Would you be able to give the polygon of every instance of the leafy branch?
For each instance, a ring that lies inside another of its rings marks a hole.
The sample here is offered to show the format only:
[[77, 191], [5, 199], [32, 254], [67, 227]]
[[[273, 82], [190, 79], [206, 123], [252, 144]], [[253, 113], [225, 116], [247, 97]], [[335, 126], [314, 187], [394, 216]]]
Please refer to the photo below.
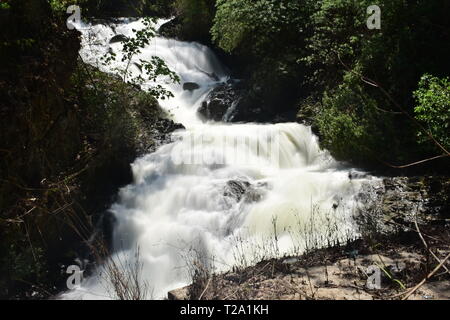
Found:
[[[135, 57], [142, 53], [142, 49], [149, 45], [151, 40], [156, 36], [156, 31], [154, 27], [155, 18], [145, 18], [141, 21], [145, 27], [141, 30], [132, 29], [134, 36], [128, 37], [122, 41], [122, 48], [123, 56], [121, 62], [126, 63], [125, 68], [115, 68], [124, 82], [140, 87], [144, 84], [151, 82], [156, 83], [160, 77], [168, 78], [169, 82], [175, 83], [179, 83], [180, 79], [178, 75], [170, 69], [162, 59], [156, 56], [152, 56], [149, 61], [141, 59], [139, 59], [141, 72], [138, 76], [133, 76], [130, 67]], [[148, 87], [148, 92], [158, 99], [165, 99], [173, 97], [173, 93], [166, 89], [160, 84], [156, 84]], [[111, 49], [102, 59], [103, 65], [109, 65], [113, 62], [117, 61], [117, 55]]]

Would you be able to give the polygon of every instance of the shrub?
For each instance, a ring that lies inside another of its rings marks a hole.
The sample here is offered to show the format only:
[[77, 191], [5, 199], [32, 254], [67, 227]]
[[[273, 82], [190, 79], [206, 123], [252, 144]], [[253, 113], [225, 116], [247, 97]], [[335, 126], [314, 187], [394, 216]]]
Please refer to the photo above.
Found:
[[[413, 94], [416, 101], [416, 105], [414, 109], [416, 119], [422, 122], [425, 126], [425, 127], [434, 137], [440, 143], [448, 150], [450, 149], [450, 82], [449, 78], [439, 78], [425, 73], [421, 78], [417, 89]], [[429, 141], [429, 137], [422, 132], [418, 133], [420, 143], [424, 143]]]
[[[255, 1], [251, 0], [218, 0], [216, 5], [217, 11], [211, 31], [213, 41], [220, 47], [228, 52], [232, 52], [241, 50], [250, 52], [255, 55], [259, 55], [267, 53], [267, 49], [272, 50], [275, 46], [279, 50], [278, 45], [282, 39], [290, 38], [292, 41], [291, 35], [297, 35], [303, 32], [305, 23], [306, 13], [310, 7], [309, 0], [298, 1], [260, 0]], [[299, 36], [296, 40], [300, 40]]]
[[177, 14], [181, 17], [182, 27], [182, 38], [189, 40], [202, 40], [207, 41], [209, 37], [209, 30], [211, 27], [215, 11], [215, 0], [175, 0], [174, 5]]
[[369, 92], [352, 73], [346, 75], [343, 83], [334, 89], [325, 91], [321, 102], [321, 106], [315, 120], [321, 137], [321, 145], [329, 150], [338, 160], [350, 160], [357, 164], [368, 164], [367, 160], [385, 159], [397, 154], [401, 144], [395, 128], [398, 121], [395, 114], [387, 112], [379, 107], [379, 102], [374, 94]]

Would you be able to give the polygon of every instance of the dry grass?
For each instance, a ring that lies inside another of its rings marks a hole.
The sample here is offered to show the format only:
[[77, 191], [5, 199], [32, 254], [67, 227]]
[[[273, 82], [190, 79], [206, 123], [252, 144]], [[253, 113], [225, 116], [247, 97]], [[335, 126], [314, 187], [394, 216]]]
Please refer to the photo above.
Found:
[[124, 254], [118, 253], [107, 258], [102, 265], [100, 275], [104, 286], [109, 295], [115, 299], [120, 300], [143, 300], [152, 298], [147, 281], [142, 278], [142, 274], [143, 264], [140, 258], [140, 251], [139, 247], [135, 250], [134, 255], [131, 259]]

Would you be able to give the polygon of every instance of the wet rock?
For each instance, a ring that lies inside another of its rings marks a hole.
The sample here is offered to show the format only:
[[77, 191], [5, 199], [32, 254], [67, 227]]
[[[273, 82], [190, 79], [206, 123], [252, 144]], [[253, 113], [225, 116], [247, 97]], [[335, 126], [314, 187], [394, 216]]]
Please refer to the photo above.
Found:
[[235, 273], [228, 273], [223, 275], [224, 280], [231, 281], [229, 282], [239, 283], [241, 280], [241, 276], [239, 274]]
[[126, 36], [122, 34], [118, 34], [116, 35], [110, 39], [109, 43], [111, 44], [120, 42], [124, 42], [128, 40], [129, 38]]
[[197, 83], [191, 82], [185, 82], [183, 85], [183, 90], [188, 91], [193, 91], [199, 89], [200, 87]]
[[140, 132], [138, 142], [137, 151], [138, 155], [142, 155], [148, 153], [154, 152], [159, 147], [165, 144], [173, 142], [172, 137], [172, 133], [177, 130], [184, 129], [184, 126], [169, 119], [158, 117], [157, 116], [155, 120], [155, 116], [156, 115], [152, 114], [151, 107], [148, 108], [144, 108], [140, 111], [139, 116], [142, 121], [142, 128], [140, 128]]
[[[292, 117], [287, 114], [272, 110], [266, 103], [259, 98], [260, 94], [255, 94], [245, 81], [231, 79], [213, 89], [202, 104], [198, 111], [205, 119], [209, 120], [231, 122], [252, 122], [275, 123], [292, 121]], [[263, 90], [262, 88], [257, 90]]]
[[364, 208], [360, 209], [357, 218], [360, 226], [365, 232], [381, 234], [391, 234], [400, 231], [406, 231], [410, 228], [414, 228], [414, 223], [416, 219], [418, 223], [423, 225], [431, 223], [435, 224], [444, 223], [450, 216], [449, 211], [450, 203], [449, 199], [450, 189], [450, 177], [390, 177], [384, 179], [378, 184], [374, 185], [372, 184], [363, 186], [363, 190], [358, 196], [361, 201], [365, 204]]
[[351, 170], [348, 175], [348, 176], [350, 180], [359, 179], [363, 179], [367, 178], [367, 174], [363, 172], [360, 172], [355, 170]]
[[234, 180], [230, 181], [228, 181], [224, 192], [224, 196], [235, 198], [238, 203], [250, 188], [252, 186], [251, 185], [248, 181]]
[[231, 120], [234, 114], [234, 110], [239, 110], [238, 106], [240, 99], [240, 91], [236, 87], [234, 83], [230, 82], [221, 85], [212, 90], [205, 101], [202, 104], [198, 111], [203, 117], [209, 120], [220, 121], [226, 121]]
[[167, 38], [171, 38], [175, 39], [184, 40], [181, 35], [182, 34], [181, 30], [182, 24], [182, 22], [180, 17], [175, 17], [175, 18], [169, 21], [164, 24], [159, 28], [158, 33], [162, 36]]
[[189, 287], [184, 287], [182, 288], [173, 290], [168, 292], [168, 300], [189, 300]]
[[224, 196], [234, 199], [237, 203], [243, 200], [247, 202], [254, 202], [259, 201], [262, 197], [264, 193], [264, 188], [266, 188], [268, 184], [251, 184], [250, 182], [243, 180], [231, 180], [227, 182], [224, 191]]
[[150, 146], [148, 151], [152, 152], [156, 150], [160, 146], [173, 142], [172, 139], [172, 133], [177, 130], [184, 129], [184, 126], [173, 121], [169, 119], [159, 119], [152, 127], [150, 133], [154, 141], [154, 145]]

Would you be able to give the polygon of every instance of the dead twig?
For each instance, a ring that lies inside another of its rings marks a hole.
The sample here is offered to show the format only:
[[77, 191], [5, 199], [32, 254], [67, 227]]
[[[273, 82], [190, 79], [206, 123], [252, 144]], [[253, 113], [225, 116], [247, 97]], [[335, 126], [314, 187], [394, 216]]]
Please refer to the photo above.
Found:
[[204, 289], [198, 299], [199, 300], [201, 300], [203, 296], [207, 290], [211, 281], [211, 277], [209, 277], [208, 281]]
[[444, 154], [441, 155], [425, 159], [419, 161], [404, 165], [394, 165], [379, 159], [379, 161], [388, 166], [397, 169], [401, 169], [414, 166], [417, 165], [431, 161], [443, 158], [450, 157], [450, 155]]

